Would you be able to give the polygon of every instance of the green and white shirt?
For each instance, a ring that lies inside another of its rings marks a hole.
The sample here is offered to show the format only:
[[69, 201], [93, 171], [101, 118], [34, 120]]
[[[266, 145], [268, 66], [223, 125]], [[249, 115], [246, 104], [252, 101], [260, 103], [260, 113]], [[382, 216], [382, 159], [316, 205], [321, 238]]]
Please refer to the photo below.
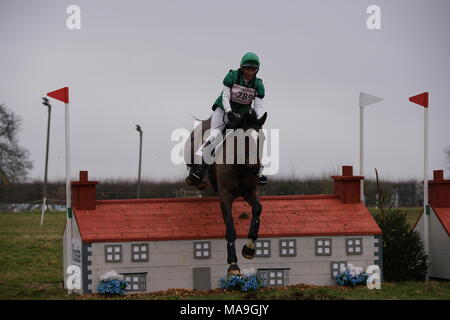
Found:
[[[248, 112], [251, 108], [252, 102], [257, 98], [262, 99], [265, 95], [265, 89], [262, 80], [256, 77], [249, 81], [246, 82], [240, 69], [235, 70], [230, 70], [223, 80], [224, 89], [229, 88], [230, 92], [229, 104], [233, 112], [242, 113]], [[223, 100], [223, 92], [215, 101], [212, 107], [213, 111], [218, 107], [225, 110]]]

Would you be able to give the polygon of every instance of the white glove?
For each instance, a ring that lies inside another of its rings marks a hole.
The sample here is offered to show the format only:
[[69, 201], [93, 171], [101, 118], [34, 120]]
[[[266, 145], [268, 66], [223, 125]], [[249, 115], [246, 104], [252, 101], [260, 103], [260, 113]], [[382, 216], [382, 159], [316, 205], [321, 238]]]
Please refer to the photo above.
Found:
[[263, 108], [262, 99], [257, 97], [255, 97], [254, 101], [253, 108], [256, 114], [258, 120], [259, 119], [264, 115]]

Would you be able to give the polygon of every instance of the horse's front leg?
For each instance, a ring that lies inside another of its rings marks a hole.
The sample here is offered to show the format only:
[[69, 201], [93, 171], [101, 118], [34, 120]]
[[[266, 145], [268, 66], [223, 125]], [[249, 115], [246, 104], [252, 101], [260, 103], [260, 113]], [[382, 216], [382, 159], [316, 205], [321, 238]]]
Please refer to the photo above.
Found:
[[229, 266], [227, 271], [228, 275], [240, 275], [240, 270], [237, 264], [237, 258], [235, 246], [236, 232], [232, 215], [232, 209], [233, 197], [228, 194], [222, 194], [220, 197], [220, 201], [222, 214], [226, 228], [227, 252], [227, 262]]
[[255, 255], [255, 243], [258, 237], [259, 228], [260, 224], [260, 215], [262, 211], [262, 206], [257, 198], [256, 193], [249, 194], [251, 195], [244, 196], [244, 200], [252, 207], [252, 218], [251, 223], [249, 228], [248, 239], [248, 243], [243, 246], [242, 253], [243, 256], [248, 259], [252, 259]]

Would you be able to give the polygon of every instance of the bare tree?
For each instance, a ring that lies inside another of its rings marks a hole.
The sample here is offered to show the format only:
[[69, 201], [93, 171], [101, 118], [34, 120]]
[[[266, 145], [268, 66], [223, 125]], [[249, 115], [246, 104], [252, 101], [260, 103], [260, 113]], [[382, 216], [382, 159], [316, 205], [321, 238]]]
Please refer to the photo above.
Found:
[[29, 151], [19, 145], [16, 136], [20, 128], [21, 121], [19, 117], [12, 112], [8, 110], [5, 106], [0, 104], [0, 183], [2, 184], [10, 182], [16, 182], [25, 179], [29, 170], [33, 167], [32, 163], [29, 159]]
[[[376, 180], [377, 196], [377, 200], [376, 202], [377, 206], [381, 212], [384, 212], [385, 210], [385, 206], [384, 206], [386, 199], [385, 193], [382, 189], [381, 185], [379, 181], [378, 172], [378, 171], [375, 167]], [[394, 204], [393, 202], [392, 202], [389, 209], [387, 210], [391, 210], [393, 208]]]

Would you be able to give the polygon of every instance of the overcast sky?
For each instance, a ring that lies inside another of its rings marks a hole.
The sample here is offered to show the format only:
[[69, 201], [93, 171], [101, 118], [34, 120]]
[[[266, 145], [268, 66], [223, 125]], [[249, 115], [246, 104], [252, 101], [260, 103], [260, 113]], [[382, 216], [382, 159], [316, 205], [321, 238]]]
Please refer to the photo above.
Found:
[[[355, 174], [359, 172], [359, 92], [366, 92], [385, 99], [365, 109], [365, 175], [373, 180], [375, 167], [385, 179], [421, 179], [423, 175], [423, 147], [424, 109], [408, 101], [408, 97], [427, 91], [430, 95], [429, 122], [429, 177], [434, 169], [445, 169], [446, 178], [450, 178], [449, 165], [445, 161], [444, 147], [450, 146], [450, 47], [448, 35], [450, 28], [450, 0], [260, 1], [175, 1], [171, 0], [133, 1], [32, 1], [0, 0], [0, 101], [22, 118], [22, 129], [18, 137], [21, 145], [29, 150], [34, 166], [29, 178], [44, 178], [47, 108], [40, 103], [46, 93], [65, 86], [70, 87], [71, 175], [76, 178], [78, 170], [88, 170], [92, 179], [119, 178], [137, 179], [139, 142], [135, 125], [140, 124], [144, 132], [143, 159], [143, 179], [177, 179], [186, 177], [186, 166], [171, 164], [170, 151], [176, 143], [169, 140], [173, 129], [193, 127], [193, 118], [207, 118], [211, 113], [211, 104], [221, 92], [222, 80], [229, 69], [237, 68], [244, 52], [253, 51], [260, 56], [261, 66], [258, 76], [263, 79], [266, 89], [264, 108], [269, 113], [265, 128], [280, 129], [280, 177], [335, 174], [342, 165], [353, 165]], [[65, 178], [64, 103], [53, 100], [50, 146], [49, 179]], [[73, 3], [81, 8], [81, 30], [68, 30], [66, 8]], [[381, 30], [369, 30], [366, 25], [368, 6], [373, 4], [381, 7]]]

